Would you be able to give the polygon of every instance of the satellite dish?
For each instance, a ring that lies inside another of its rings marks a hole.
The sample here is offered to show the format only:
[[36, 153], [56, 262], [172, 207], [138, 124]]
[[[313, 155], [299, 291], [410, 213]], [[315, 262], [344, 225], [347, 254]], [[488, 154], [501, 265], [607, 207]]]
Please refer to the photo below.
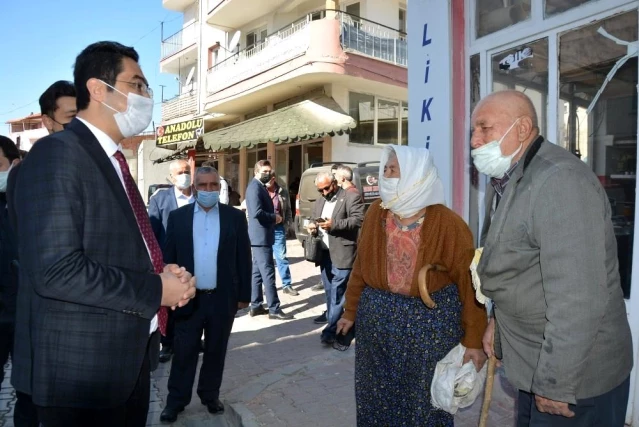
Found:
[[238, 45], [241, 35], [241, 31], [239, 30], [235, 32], [230, 41], [228, 45], [228, 50], [231, 51]]
[[188, 74], [188, 75], [185, 81], [185, 86], [188, 86], [192, 81], [195, 69], [195, 67], [192, 67]]

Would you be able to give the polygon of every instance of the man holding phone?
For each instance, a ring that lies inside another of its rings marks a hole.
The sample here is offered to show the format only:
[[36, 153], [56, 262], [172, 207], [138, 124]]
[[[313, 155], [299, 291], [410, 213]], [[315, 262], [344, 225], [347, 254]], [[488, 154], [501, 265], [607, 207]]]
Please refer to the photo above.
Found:
[[318, 191], [322, 195], [315, 203], [313, 215], [316, 219], [310, 222], [308, 226], [308, 232], [312, 234], [316, 233], [322, 238], [323, 246], [323, 255], [320, 263], [321, 275], [325, 290], [327, 307], [327, 324], [322, 332], [321, 339], [322, 344], [332, 345], [336, 337], [336, 325], [342, 314], [344, 302], [344, 295], [356, 253], [356, 246], [359, 229], [363, 221], [365, 208], [362, 199], [358, 193], [346, 191], [339, 187], [333, 174], [329, 172], [320, 172], [314, 181]]

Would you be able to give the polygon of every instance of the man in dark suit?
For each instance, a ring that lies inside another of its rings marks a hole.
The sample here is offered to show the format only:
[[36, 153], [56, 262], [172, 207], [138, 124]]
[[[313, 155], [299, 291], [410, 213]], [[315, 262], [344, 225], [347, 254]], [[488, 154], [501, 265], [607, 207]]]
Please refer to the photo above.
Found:
[[135, 50], [113, 42], [100, 42], [88, 46], [77, 58], [74, 70], [78, 115], [63, 132], [52, 134], [36, 144], [23, 162], [16, 184], [16, 210], [18, 217], [20, 272], [16, 321], [15, 357], [11, 380], [17, 391], [31, 394], [43, 427], [74, 426], [145, 426], [150, 392], [150, 372], [157, 363], [157, 325], [163, 330], [166, 319], [159, 307], [184, 306], [195, 294], [195, 279], [185, 270], [174, 265], [164, 268], [158, 243], [153, 235], [144, 204], [117, 142], [145, 130], [152, 116], [151, 92], [140, 68]]
[[[271, 179], [272, 169], [269, 160], [260, 160], [255, 164], [254, 171], [255, 178], [248, 185], [245, 199], [247, 208], [249, 232], [253, 257], [252, 290], [250, 310], [250, 316], [254, 316], [268, 313], [270, 319], [287, 320], [293, 319], [295, 317], [285, 313], [281, 310], [275, 282], [275, 270], [273, 248], [275, 238], [274, 225], [282, 223], [283, 217], [275, 213], [273, 203], [265, 186]], [[263, 295], [262, 284], [264, 288], [268, 306], [268, 310], [263, 307]]]
[[[49, 86], [38, 99], [43, 123], [49, 134], [62, 131], [67, 126], [77, 113], [75, 88], [72, 82], [60, 80]], [[17, 293], [19, 264], [18, 259], [17, 218], [15, 210], [15, 181], [21, 167], [20, 162], [14, 163], [8, 174], [6, 190], [6, 217], [11, 229], [6, 232], [11, 235], [15, 249], [12, 253], [14, 257], [10, 264], [12, 276], [13, 292]], [[36, 408], [28, 394], [17, 391], [14, 413], [14, 425], [18, 427], [29, 426], [38, 427], [39, 425]], [[10, 335], [4, 335], [7, 339], [3, 342], [10, 345], [12, 353], [14, 332], [14, 322], [12, 319]], [[15, 293], [11, 302], [12, 306], [6, 308], [15, 316]], [[0, 357], [0, 364], [4, 365], [6, 359]], [[12, 354], [13, 361], [16, 355]]]
[[309, 233], [318, 233], [322, 238], [324, 248], [322, 260], [320, 264], [321, 274], [325, 289], [327, 308], [326, 314], [327, 324], [321, 334], [321, 342], [326, 345], [332, 345], [335, 340], [337, 323], [343, 313], [344, 296], [356, 254], [358, 233], [363, 221], [365, 208], [361, 197], [358, 192], [345, 190], [339, 187], [333, 174], [329, 172], [321, 172], [316, 176], [315, 183], [318, 191], [323, 197], [317, 199], [313, 212], [314, 221], [310, 222], [308, 228]]
[[[170, 179], [174, 186], [167, 189], [160, 189], [150, 198], [149, 203], [148, 212], [153, 232], [161, 247], [164, 245], [169, 213], [178, 208], [194, 202], [194, 198], [192, 193], [191, 170], [187, 160], [174, 160], [169, 166], [170, 175]], [[161, 337], [162, 348], [159, 355], [159, 362], [164, 363], [169, 361], [173, 353], [174, 312], [170, 311], [168, 314], [166, 334]]]
[[250, 271], [251, 257], [246, 218], [242, 212], [219, 202], [220, 178], [218, 173], [213, 167], [202, 167], [197, 170], [194, 183], [196, 202], [173, 211], [169, 217], [164, 255], [165, 262], [179, 264], [195, 272], [198, 278], [196, 297], [191, 304], [176, 310], [175, 317], [174, 357], [168, 382], [169, 393], [166, 406], [159, 419], [164, 422], [174, 422], [181, 411], [190, 403], [197, 365], [201, 337], [204, 330], [206, 344], [197, 389], [202, 404], [206, 405], [210, 413], [220, 413], [225, 409], [219, 398], [227, 346], [237, 309], [247, 308], [250, 298]]

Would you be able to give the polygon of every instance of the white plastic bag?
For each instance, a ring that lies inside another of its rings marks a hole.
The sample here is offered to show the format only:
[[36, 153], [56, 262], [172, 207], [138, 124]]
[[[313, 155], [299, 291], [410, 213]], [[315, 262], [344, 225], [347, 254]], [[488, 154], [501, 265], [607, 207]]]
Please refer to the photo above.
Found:
[[434, 376], [431, 385], [431, 402], [434, 407], [441, 409], [451, 414], [455, 414], [459, 408], [463, 408], [472, 405], [483, 389], [487, 368], [485, 364], [479, 373], [477, 372], [472, 360], [462, 366], [464, 354], [467, 349], [461, 344], [457, 344], [442, 360], [437, 363]]

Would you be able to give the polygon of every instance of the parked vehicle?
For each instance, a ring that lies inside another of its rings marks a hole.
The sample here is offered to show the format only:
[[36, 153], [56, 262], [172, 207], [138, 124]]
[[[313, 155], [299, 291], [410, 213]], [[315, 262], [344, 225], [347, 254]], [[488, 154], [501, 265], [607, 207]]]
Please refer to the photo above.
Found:
[[319, 196], [315, 183], [315, 178], [319, 172], [330, 172], [335, 164], [342, 164], [351, 167], [353, 171], [353, 182], [362, 196], [367, 210], [373, 201], [379, 198], [378, 178], [379, 170], [379, 161], [358, 163], [346, 162], [315, 163], [303, 172], [300, 181], [299, 190], [296, 199], [296, 207], [294, 223], [296, 237], [303, 244], [304, 240], [307, 235], [306, 226], [311, 218], [315, 202]]

